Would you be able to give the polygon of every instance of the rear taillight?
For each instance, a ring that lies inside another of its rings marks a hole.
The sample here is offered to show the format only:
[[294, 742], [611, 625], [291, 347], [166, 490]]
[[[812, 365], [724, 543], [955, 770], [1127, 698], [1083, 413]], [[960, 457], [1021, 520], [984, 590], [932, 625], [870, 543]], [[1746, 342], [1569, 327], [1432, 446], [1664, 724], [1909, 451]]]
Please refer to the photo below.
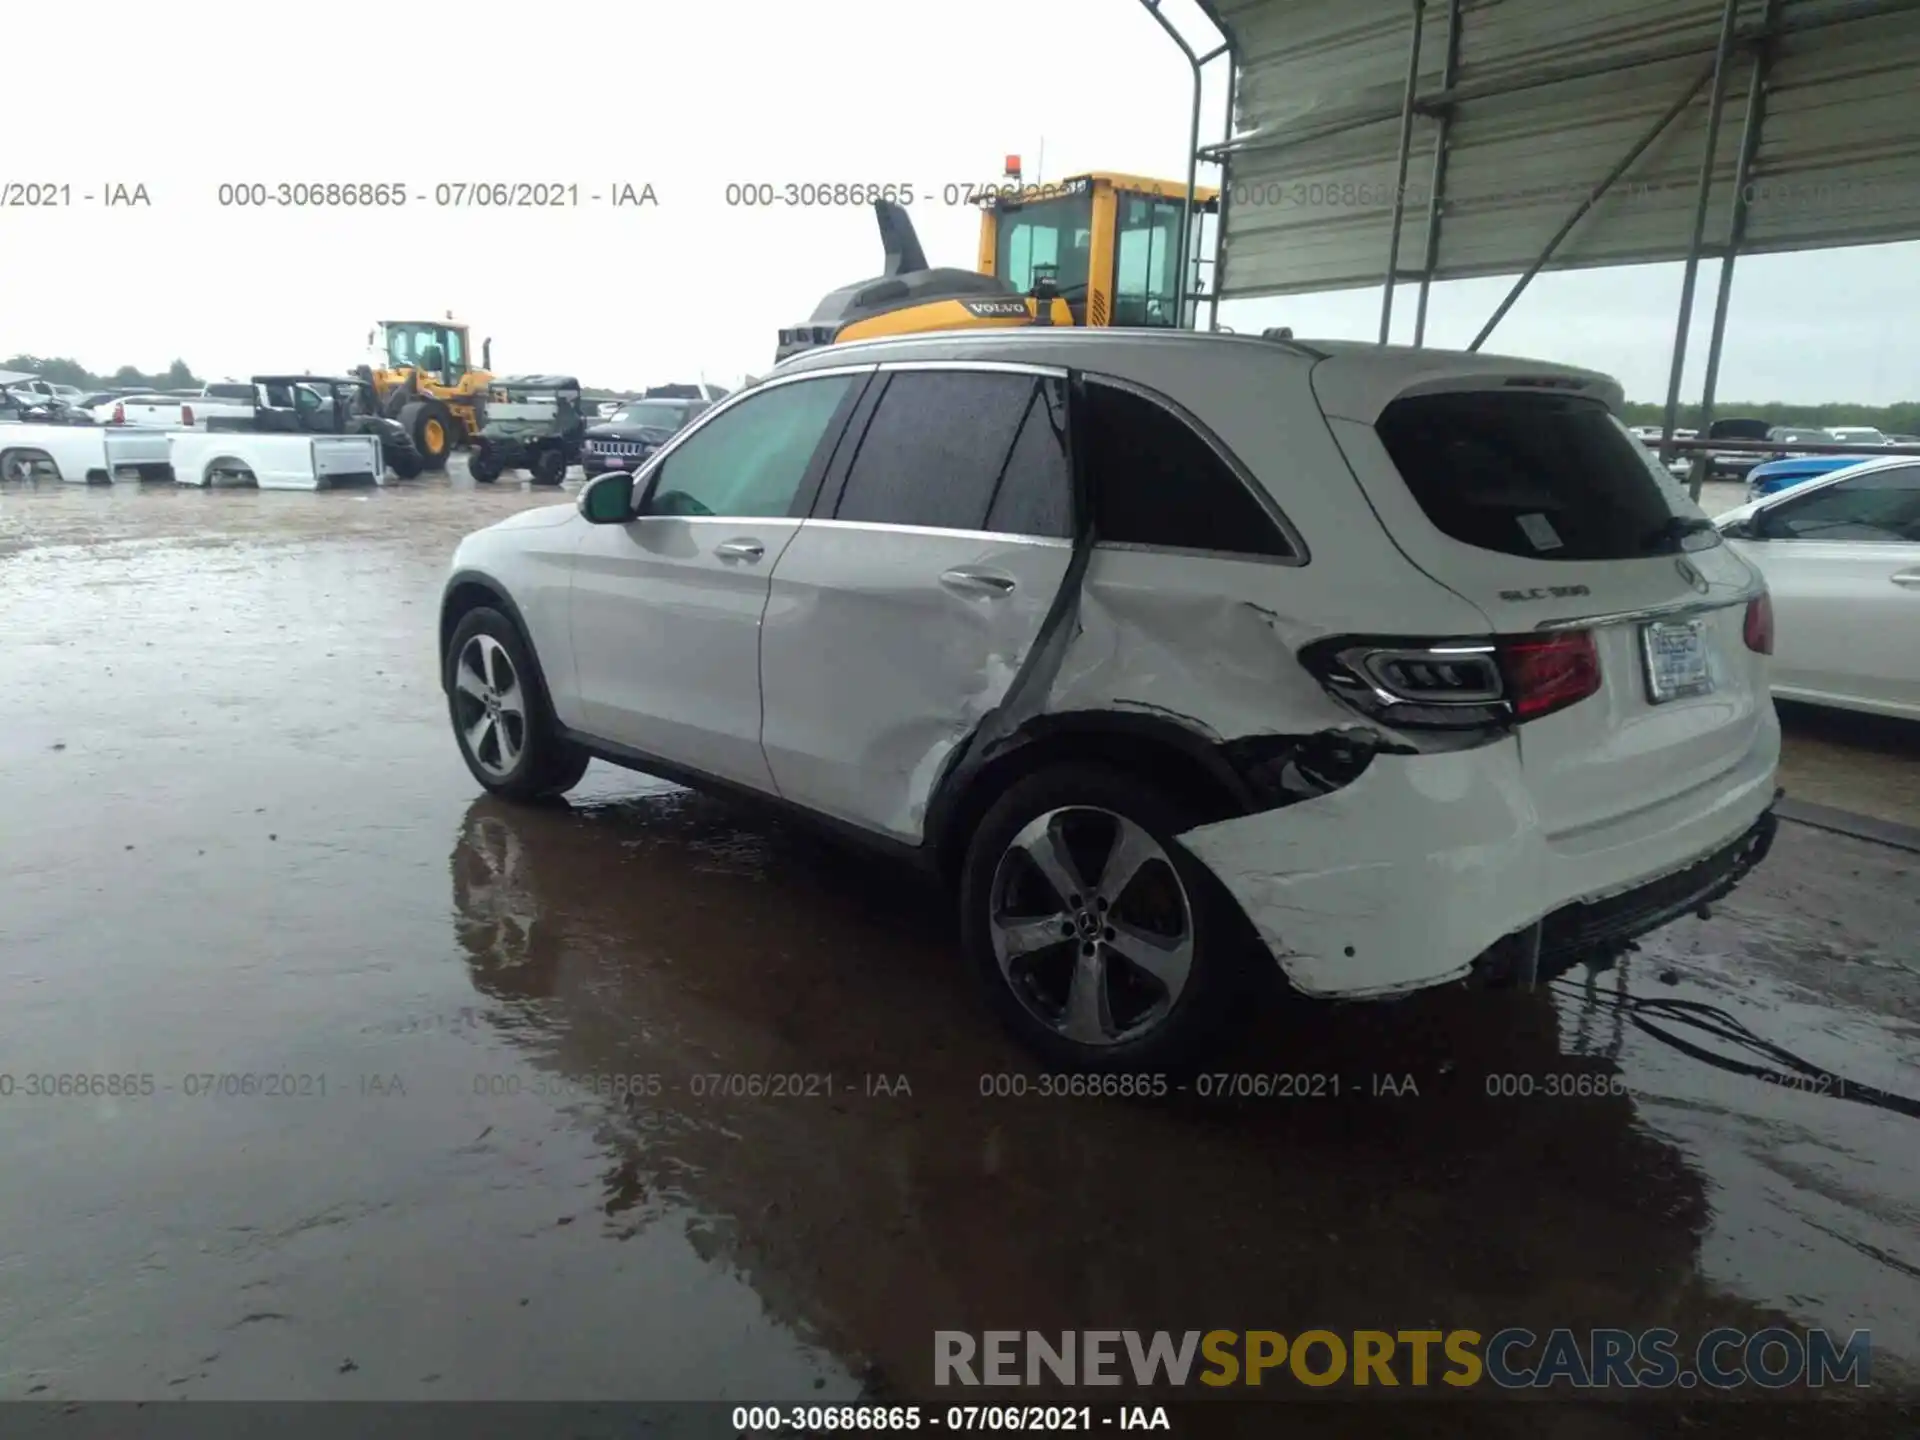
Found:
[[1400, 729], [1480, 731], [1538, 718], [1586, 699], [1601, 688], [1598, 650], [1591, 632], [1576, 630], [1561, 633], [1448, 640], [1345, 637], [1308, 646], [1300, 658], [1331, 693], [1370, 717]]
[[1756, 653], [1769, 656], [1773, 653], [1774, 641], [1774, 619], [1769, 595], [1764, 592], [1747, 603], [1743, 628], [1744, 641], [1748, 649]]
[[125, 424], [125, 408], [123, 404], [116, 403], [112, 417], [112, 423], [117, 424]]
[[1541, 636], [1509, 637], [1498, 640], [1500, 666], [1515, 717], [1520, 720], [1534, 719], [1588, 698], [1601, 689], [1601, 674], [1597, 646], [1591, 631], [1575, 630]]
[[191, 406], [183, 404], [181, 408], [181, 423], [187, 427], [192, 427], [194, 423], [194, 414]]

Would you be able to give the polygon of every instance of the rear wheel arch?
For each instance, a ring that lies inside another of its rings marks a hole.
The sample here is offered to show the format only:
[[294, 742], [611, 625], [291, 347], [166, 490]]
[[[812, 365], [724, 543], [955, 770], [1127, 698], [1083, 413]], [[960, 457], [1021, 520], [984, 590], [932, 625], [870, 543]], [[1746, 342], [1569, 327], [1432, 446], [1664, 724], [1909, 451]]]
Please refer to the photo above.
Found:
[[1022, 727], [1012, 742], [977, 766], [967, 754], [946, 773], [928, 806], [927, 843], [943, 876], [956, 879], [972, 834], [1000, 796], [1022, 780], [1051, 766], [1079, 763], [1102, 764], [1179, 795], [1210, 821], [1247, 813], [1256, 807], [1248, 789], [1209, 736], [1166, 717], [1095, 710], [1043, 716]]

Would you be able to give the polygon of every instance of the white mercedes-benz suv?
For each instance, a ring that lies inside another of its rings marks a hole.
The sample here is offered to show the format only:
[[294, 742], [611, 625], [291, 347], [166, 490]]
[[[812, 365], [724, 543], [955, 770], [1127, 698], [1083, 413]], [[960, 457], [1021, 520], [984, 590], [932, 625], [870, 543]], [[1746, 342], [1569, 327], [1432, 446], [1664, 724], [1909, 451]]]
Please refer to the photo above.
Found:
[[568, 790], [594, 757], [703, 788], [762, 798], [941, 871], [957, 892], [964, 946], [1008, 1025], [1049, 1062], [1094, 1069], [1165, 1069], [1197, 1061], [1263, 970], [1314, 998], [1387, 997], [1457, 981], [1530, 981], [1602, 955], [1723, 895], [1762, 858], [1773, 836], [1779, 733], [1766, 682], [1772, 618], [1764, 584], [1617, 418], [1619, 386], [1590, 371], [1476, 354], [1207, 334], [1035, 328], [911, 337], [813, 350], [708, 411], [632, 474], [603, 475], [571, 505], [527, 511], [463, 540], [445, 590], [438, 635], [454, 732], [469, 769], [487, 790], [525, 799]]

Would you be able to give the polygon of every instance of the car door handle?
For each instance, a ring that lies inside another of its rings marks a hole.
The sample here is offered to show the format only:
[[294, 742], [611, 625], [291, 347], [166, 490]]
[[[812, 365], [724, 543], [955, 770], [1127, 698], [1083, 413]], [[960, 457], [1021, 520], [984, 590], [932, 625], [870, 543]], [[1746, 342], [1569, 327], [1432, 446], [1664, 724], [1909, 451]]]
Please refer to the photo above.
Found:
[[995, 572], [962, 568], [944, 571], [940, 578], [943, 585], [959, 593], [995, 597], [1009, 595], [1016, 587], [1016, 581], [1010, 577]]
[[1890, 576], [1892, 583], [1903, 587], [1920, 589], [1920, 570], [1906, 570]]
[[764, 556], [764, 547], [760, 542], [752, 540], [734, 540], [721, 543], [715, 547], [715, 555], [723, 559], [756, 562]]

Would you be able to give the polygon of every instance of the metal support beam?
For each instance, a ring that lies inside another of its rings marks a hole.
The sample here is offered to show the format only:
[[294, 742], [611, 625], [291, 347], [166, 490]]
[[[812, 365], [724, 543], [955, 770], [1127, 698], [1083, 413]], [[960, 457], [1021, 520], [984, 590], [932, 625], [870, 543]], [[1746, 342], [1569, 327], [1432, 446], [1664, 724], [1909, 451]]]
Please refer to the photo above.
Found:
[[1202, 89], [1202, 60], [1160, 9], [1160, 0], [1141, 0], [1142, 4], [1186, 57], [1192, 71], [1192, 90], [1187, 182], [1183, 200], [1176, 263], [1176, 287], [1174, 313], [1177, 325], [1184, 325], [1194, 195], [1199, 160]]
[[[1746, 232], [1749, 207], [1747, 188], [1761, 139], [1764, 122], [1765, 94], [1773, 58], [1774, 42], [1763, 40], [1755, 45], [1749, 79], [1749, 87], [1733, 184], [1734, 188], [1727, 240], [1721, 262], [1704, 380], [1700, 427], [1704, 433], [1712, 421], [1735, 263]], [[1777, 21], [1783, 0], [1767, 0], [1766, 23]]]
[[1676, 424], [1701, 248], [1704, 240], [1724, 97], [1726, 74], [1733, 49], [1739, 0], [1725, 0], [1718, 48], [1713, 69], [1706, 130], [1697, 186], [1696, 207], [1683, 274], [1664, 417], [1663, 438], [1670, 436]]
[[[1209, 321], [1208, 330], [1217, 330], [1219, 301], [1224, 285], [1225, 240], [1230, 199], [1229, 187], [1223, 182], [1220, 191], [1215, 231]], [[1237, 92], [1238, 66], [1230, 57], [1227, 69], [1227, 86], [1223, 127], [1223, 140], [1230, 140], [1234, 129]]]
[[1415, 100], [1418, 89], [1420, 60], [1426, 0], [1412, 0], [1412, 27], [1398, 144], [1387, 256], [1380, 322], [1379, 345], [1389, 344], [1392, 312], [1399, 265], [1399, 250], [1405, 211], [1405, 187], [1409, 163]]
[[[1453, 114], [1452, 106], [1439, 111], [1430, 179], [1421, 275], [1418, 290], [1413, 345], [1423, 346], [1431, 285], [1438, 262], [1441, 215], [1446, 176], [1447, 153]], [[1442, 78], [1442, 89], [1449, 89], [1456, 83], [1461, 39], [1461, 0], [1449, 0]]]
[[[1518, 279], [1468, 347], [1472, 351], [1477, 351], [1567, 237], [1611, 188], [1692, 103], [1700, 91], [1721, 72], [1717, 64], [1702, 71], [1656, 122], [1579, 204], [1551, 238], [1530, 266]], [[1726, 0], [1730, 10], [1738, 0]]]

